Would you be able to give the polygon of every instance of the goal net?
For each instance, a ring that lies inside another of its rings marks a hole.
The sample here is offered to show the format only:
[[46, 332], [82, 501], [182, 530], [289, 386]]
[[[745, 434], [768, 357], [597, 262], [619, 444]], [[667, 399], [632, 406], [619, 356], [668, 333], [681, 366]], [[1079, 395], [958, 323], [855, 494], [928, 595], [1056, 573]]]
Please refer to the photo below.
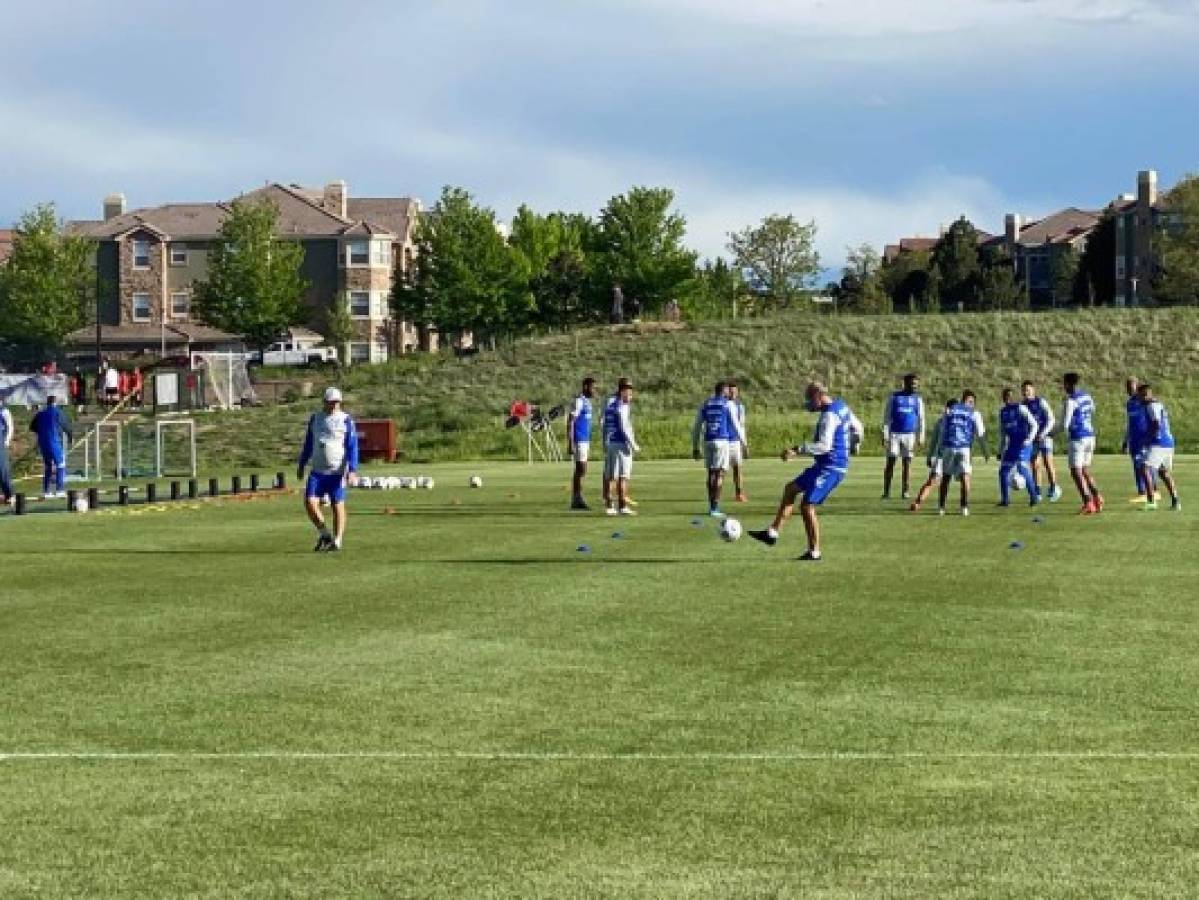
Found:
[[227, 410], [257, 400], [249, 375], [247, 364], [248, 354], [227, 352], [193, 353], [193, 367], [202, 373], [205, 406]]

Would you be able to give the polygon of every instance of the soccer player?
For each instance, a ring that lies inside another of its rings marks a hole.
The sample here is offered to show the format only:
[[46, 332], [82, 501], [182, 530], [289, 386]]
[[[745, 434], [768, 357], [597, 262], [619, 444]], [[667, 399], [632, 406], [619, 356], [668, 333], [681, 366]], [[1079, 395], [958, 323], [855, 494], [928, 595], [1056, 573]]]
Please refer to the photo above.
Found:
[[785, 487], [775, 518], [767, 529], [748, 531], [750, 537], [769, 546], [774, 546], [785, 523], [792, 515], [796, 501], [800, 500], [800, 511], [806, 530], [808, 549], [799, 559], [803, 561], [818, 561], [822, 559], [820, 527], [817, 510], [843, 480], [848, 470], [850, 454], [851, 435], [861, 436], [865, 428], [842, 399], [832, 397], [822, 384], [815, 382], [808, 385], [805, 394], [805, 409], [819, 413], [814, 440], [784, 451], [782, 457], [786, 462], [802, 454], [814, 457], [814, 463]]
[[603, 415], [603, 436], [605, 455], [604, 479], [605, 483], [605, 514], [609, 516], [636, 516], [628, 501], [628, 485], [632, 472], [634, 454], [640, 451], [634, 435], [631, 418], [632, 384], [627, 378], [621, 378], [618, 384], [616, 394], [607, 401]]
[[47, 397], [47, 406], [35, 414], [28, 429], [36, 434], [38, 446], [43, 460], [43, 499], [58, 498], [65, 497], [66, 455], [63, 436], [70, 442], [72, 435], [70, 422], [57, 403], [58, 398], [52, 394]]
[[1155, 490], [1155, 477], [1159, 477], [1171, 496], [1171, 508], [1176, 511], [1181, 511], [1181, 500], [1172, 472], [1175, 441], [1171, 432], [1168, 413], [1163, 404], [1154, 398], [1151, 385], [1139, 384], [1137, 395], [1145, 411], [1146, 425], [1144, 452], [1142, 461], [1143, 477], [1146, 490], [1145, 510], [1157, 509]]
[[735, 442], [739, 447], [743, 439], [728, 392], [727, 383], [719, 382], [715, 386], [713, 395], [700, 406], [692, 430], [692, 441], [693, 457], [697, 460], [701, 459], [700, 443], [703, 439], [703, 458], [707, 472], [707, 490], [710, 516], [721, 517], [720, 504], [725, 473], [730, 466], [730, 446]]
[[[356, 427], [351, 417], [342, 408], [342, 393], [335, 387], [329, 387], [323, 395], [323, 409], [310, 417], [297, 469], [297, 478], [303, 481], [306, 468], [311, 461], [311, 469], [305, 485], [305, 509], [319, 536], [314, 552], [336, 552], [342, 549], [347, 517], [346, 508], [347, 483], [355, 478], [359, 460]], [[335, 532], [329, 532], [321, 507], [321, 499], [326, 496], [331, 500]]]
[[1067, 434], [1069, 441], [1068, 462], [1072, 477], [1082, 500], [1081, 515], [1093, 515], [1102, 511], [1104, 502], [1091, 471], [1095, 447], [1095, 431], [1094, 426], [1095, 404], [1090, 394], [1080, 389], [1080, 375], [1072, 372], [1065, 375], [1062, 383], [1065, 396], [1057, 428]]
[[11, 505], [14, 501], [14, 494], [8, 452], [14, 432], [14, 423], [10, 412], [5, 405], [4, 398], [0, 396], [0, 492], [3, 496], [4, 505]]
[[575, 399], [567, 418], [567, 431], [570, 454], [574, 462], [571, 510], [590, 510], [583, 497], [583, 481], [587, 473], [589, 450], [593, 416], [593, 405], [595, 378], [587, 377], [583, 379], [581, 392]]
[[1026, 380], [1021, 387], [1025, 405], [1033, 415], [1038, 424], [1038, 430], [1034, 438], [1031, 464], [1030, 468], [1036, 480], [1039, 461], [1045, 469], [1047, 485], [1047, 496], [1051, 503], [1057, 503], [1061, 497], [1061, 488], [1057, 480], [1053, 454], [1054, 446], [1052, 435], [1055, 427], [1056, 421], [1049, 402], [1038, 395], [1034, 383]]
[[1002, 406], [999, 413], [1000, 443], [997, 453], [1000, 460], [999, 474], [1000, 500], [999, 505], [1005, 507], [1010, 505], [1010, 494], [1013, 471], [1018, 473], [1025, 483], [1030, 505], [1035, 506], [1040, 502], [1040, 493], [1035, 477], [1029, 465], [1032, 456], [1034, 439], [1039, 430], [1039, 423], [1026, 405], [1016, 400], [1014, 389], [1004, 388], [1002, 392]]
[[733, 406], [734, 415], [737, 423], [740, 427], [742, 438], [740, 442], [730, 441], [729, 449], [730, 453], [730, 465], [734, 481], [736, 503], [746, 503], [748, 498], [744, 490], [742, 469], [745, 461], [748, 457], [748, 434], [746, 426], [746, 407], [740, 396], [739, 386], [734, 382], [729, 382], [728, 387], [730, 400]]
[[882, 499], [889, 500], [896, 460], [902, 460], [902, 499], [909, 498], [911, 463], [916, 450], [924, 445], [926, 424], [924, 403], [919, 393], [919, 376], [913, 372], [903, 376], [902, 389], [891, 394], [884, 406], [882, 421], [882, 440], [886, 453]]
[[948, 408], [942, 418], [942, 426], [938, 441], [942, 456], [943, 475], [940, 486], [938, 515], [944, 515], [950, 484], [955, 477], [960, 481], [960, 513], [968, 517], [972, 467], [971, 457], [973, 446], [976, 441], [981, 444], [985, 459], [989, 462], [985, 439], [985, 426], [982, 416], [976, 409], [976, 396], [971, 390], [963, 393], [961, 401]]
[[1126, 405], [1126, 429], [1121, 451], [1128, 453], [1131, 458], [1137, 494], [1130, 502], [1146, 502], [1148, 493], [1144, 477], [1144, 457], [1148, 427], [1146, 409], [1138, 394], [1139, 382], [1135, 377], [1128, 377], [1125, 383], [1128, 399]]
[[[925, 481], [918, 490], [916, 498], [909, 506], [909, 511], [917, 512], [933, 488], [939, 483], [943, 473], [943, 463], [941, 457], [940, 440], [943, 428], [944, 414], [935, 424], [931, 432], [932, 438], [927, 448], [926, 464], [928, 469], [928, 474]], [[945, 404], [944, 411], [948, 412], [958, 401], [951, 397]]]

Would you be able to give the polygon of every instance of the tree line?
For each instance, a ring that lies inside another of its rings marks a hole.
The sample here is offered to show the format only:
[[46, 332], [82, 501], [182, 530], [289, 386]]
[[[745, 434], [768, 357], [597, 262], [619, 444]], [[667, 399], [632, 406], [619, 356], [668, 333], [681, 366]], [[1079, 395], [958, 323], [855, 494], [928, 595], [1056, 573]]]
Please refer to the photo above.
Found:
[[[728, 235], [725, 256], [703, 260], [686, 245], [686, 222], [669, 187], [635, 187], [610, 199], [596, 216], [568, 211], [540, 213], [525, 205], [506, 223], [463, 188], [445, 187], [435, 205], [418, 219], [411, 262], [396, 269], [390, 300], [395, 317], [446, 334], [469, 332], [484, 339], [605, 322], [611, 314], [613, 288], [619, 285], [628, 305], [653, 318], [675, 303], [685, 318], [702, 319], [765, 314], [796, 307], [873, 314], [1026, 309], [1030, 301], [1001, 242], [980, 242], [980, 232], [965, 217], [953, 223], [929, 251], [904, 252], [886, 260], [869, 244], [848, 248], [840, 279], [816, 290], [822, 262], [815, 246], [817, 223], [777, 214]], [[194, 286], [193, 311], [200, 320], [264, 347], [293, 325], [310, 323], [313, 314], [302, 301], [310, 286], [301, 274], [303, 248], [278, 236], [278, 212], [269, 202], [234, 201], [210, 252], [207, 278]], [[49, 358], [63, 350], [68, 333], [94, 322], [98, 284], [93, 243], [66, 232], [50, 204], [26, 213], [16, 227], [12, 255], [0, 269], [0, 355], [10, 358]], [[1166, 195], [1154, 247], [1153, 297], [1160, 304], [1199, 304], [1199, 176], [1186, 178]], [[1065, 247], [1053, 253], [1051, 278], [1057, 305], [1109, 305], [1115, 302], [1116, 214], [1107, 210], [1081, 253]], [[340, 296], [317, 316], [328, 340], [339, 346], [351, 339], [355, 326]]]

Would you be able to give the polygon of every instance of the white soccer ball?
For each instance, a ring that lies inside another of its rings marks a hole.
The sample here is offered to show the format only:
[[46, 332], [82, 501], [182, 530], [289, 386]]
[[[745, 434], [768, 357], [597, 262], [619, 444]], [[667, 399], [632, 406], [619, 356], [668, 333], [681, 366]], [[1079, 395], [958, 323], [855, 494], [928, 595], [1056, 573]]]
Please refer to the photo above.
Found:
[[1013, 471], [1010, 477], [1009, 481], [1011, 488], [1017, 491], [1023, 491], [1026, 487], [1026, 480], [1019, 472]]
[[372, 488], [377, 490], [381, 490], [386, 489], [386, 479], [383, 477], [378, 477], [372, 480]]
[[737, 520], [732, 518], [725, 518], [722, 523], [719, 532], [721, 539], [727, 542], [735, 542], [741, 538], [743, 531], [741, 523]]
[[424, 483], [419, 486], [427, 490], [432, 490], [435, 485], [434, 479], [430, 476], [425, 476], [423, 482]]
[[73, 506], [74, 511], [77, 513], [85, 513], [90, 509], [88, 501], [85, 497], [80, 496], [75, 499]]
[[405, 487], [404, 483], [405, 479], [395, 476], [390, 476], [387, 480], [387, 485], [388, 489], [399, 489]]
[[469, 484], [471, 488], [481, 488], [483, 485], [483, 481], [481, 477], [477, 475], [472, 475], [469, 480]]
[[405, 477], [400, 480], [400, 488], [411, 490], [417, 488], [417, 479], [410, 477]]
[[364, 476], [359, 476], [356, 481], [355, 485], [358, 489], [362, 489], [364, 490], [372, 488], [373, 484], [371, 478]]

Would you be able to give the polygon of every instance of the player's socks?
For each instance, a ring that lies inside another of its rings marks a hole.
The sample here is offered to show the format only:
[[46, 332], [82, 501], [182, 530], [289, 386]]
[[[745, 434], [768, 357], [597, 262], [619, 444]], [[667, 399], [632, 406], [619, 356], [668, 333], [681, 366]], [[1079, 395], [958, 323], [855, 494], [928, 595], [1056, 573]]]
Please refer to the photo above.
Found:
[[772, 528], [757, 530], [749, 530], [747, 533], [751, 538], [764, 544], [772, 547], [776, 545], [778, 540], [778, 534], [776, 530]]
[[969, 507], [963, 506], [960, 511], [960, 515], [967, 517], [970, 515]]
[[946, 511], [944, 506], [940, 506], [939, 508], [938, 506], [938, 516], [944, 516], [946, 515]]
[[1177, 511], [1181, 511], [1182, 507], [1180, 497], [1174, 497], [1171, 502], [1171, 506], [1172, 510]]
[[1050, 486], [1049, 493], [1049, 498], [1051, 503], [1056, 503], [1061, 499], [1062, 493], [1060, 485], [1054, 484]]

